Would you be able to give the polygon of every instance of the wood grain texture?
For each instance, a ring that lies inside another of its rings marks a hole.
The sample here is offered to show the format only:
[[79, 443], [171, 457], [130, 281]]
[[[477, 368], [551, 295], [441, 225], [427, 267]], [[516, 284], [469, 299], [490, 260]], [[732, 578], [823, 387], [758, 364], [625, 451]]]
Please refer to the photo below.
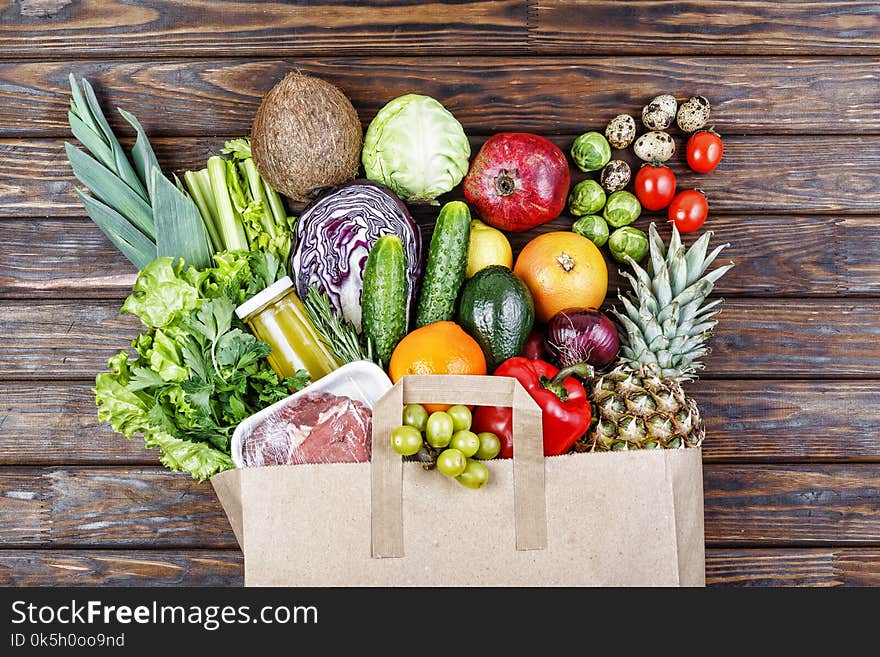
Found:
[[841, 545], [852, 543], [876, 547], [880, 538], [880, 464], [797, 466], [789, 465], [767, 466], [705, 466], [704, 471], [705, 521], [707, 544], [721, 544], [725, 546], [774, 545]]
[[[711, 463], [880, 462], [880, 392], [875, 381], [745, 381], [703, 380], [689, 385], [687, 390], [698, 401], [707, 429], [707, 438], [703, 445], [704, 461]], [[43, 384], [8, 382], [0, 386], [0, 465], [132, 464], [153, 465], [158, 463], [157, 452], [144, 449], [139, 438], [127, 440], [98, 421], [90, 382], [47, 382]]]
[[[710, 344], [713, 349], [701, 378], [799, 378], [880, 377], [880, 300], [820, 300], [778, 299], [771, 302], [747, 299], [730, 299], [725, 303], [717, 334]], [[82, 378], [89, 380], [105, 369], [108, 358], [127, 346], [140, 329], [139, 320], [131, 315], [118, 316], [121, 298], [117, 301], [35, 302], [12, 301], [0, 302], [0, 353], [5, 354], [0, 366], [0, 378], [31, 378], [40, 380]]]
[[14, 550], [0, 550], [0, 586], [9, 587], [58, 586], [117, 586], [122, 587], [145, 586], [172, 586], [176, 587], [225, 586], [241, 587], [243, 583], [243, 556], [238, 550], [61, 550]]
[[40, 545], [115, 546], [233, 547], [237, 545], [227, 521], [209, 483], [198, 484], [187, 475], [177, 475], [159, 467], [84, 467], [32, 468], [0, 468], [0, 543], [7, 547], [15, 545]]
[[[730, 243], [724, 256], [737, 264], [717, 285], [717, 293], [726, 296], [828, 296], [840, 294], [859, 296], [880, 294], [880, 218], [873, 216], [840, 216], [716, 215], [707, 225], [715, 234], [713, 244]], [[58, 219], [25, 218], [0, 220], [0, 298], [93, 298], [120, 299], [129, 293], [135, 276], [134, 268], [87, 218], [70, 217]], [[528, 232], [508, 235], [516, 254], [527, 241], [544, 232], [571, 229], [573, 218], [563, 217]], [[626, 289], [627, 284], [618, 273], [620, 267], [603, 248], [609, 271], [609, 290]], [[414, 216], [422, 226], [425, 239], [429, 240], [436, 209], [415, 210]], [[633, 225], [646, 231], [651, 221], [658, 219], [656, 213], [646, 214]], [[665, 222], [660, 224], [661, 237], [668, 240], [670, 229]]]
[[[69, 467], [41, 469], [0, 468], [0, 499], [4, 507], [0, 522], [0, 541], [7, 547], [42, 546], [46, 547], [169, 548], [234, 548], [236, 544], [227, 520], [209, 483], [197, 484], [188, 476], [148, 467]], [[705, 532], [708, 547], [855, 546], [880, 548], [880, 465], [706, 465], [704, 469], [705, 491]], [[38, 500], [41, 512], [33, 511]]]
[[702, 380], [688, 385], [686, 390], [697, 400], [707, 433], [703, 448], [705, 462], [783, 462], [880, 461], [880, 385], [875, 381], [724, 381]]
[[654, 2], [643, 0], [622, 4], [608, 0], [553, 0], [536, 2], [531, 18], [533, 44], [536, 49], [547, 52], [584, 53], [666, 52], [677, 53], [784, 54], [793, 52], [832, 53], [875, 53], [880, 51], [880, 8], [875, 2], [842, 0], [827, 2], [744, 2], [733, 0]]
[[[243, 585], [243, 556], [239, 550], [167, 550], [28, 550], [0, 549], [0, 586], [126, 586], [224, 586], [239, 587]], [[811, 586], [815, 587], [852, 586], [880, 586], [880, 550], [860, 548], [790, 548], [786, 549], [708, 549], [706, 555], [706, 578], [708, 586]]]
[[711, 0], [707, 2], [627, 2], [625, 7], [610, 1], [567, 0], [550, 2], [511, 0], [472, 2], [373, 2], [368, 12], [350, 2], [319, 0], [293, 2], [173, 2], [166, 0], [112, 1], [80, 4], [71, 0], [22, 0], [10, 4], [0, 24], [0, 57], [36, 56], [107, 55], [118, 57], [224, 54], [261, 55], [329, 53], [341, 55], [384, 52], [389, 54], [478, 53], [562, 52], [572, 54], [603, 54], [611, 52], [771, 54], [804, 53], [880, 53], [877, 4], [863, 1], [843, 0], [822, 3], [819, 10], [815, 2], [749, 2], [747, 6], [732, 0]]
[[123, 107], [137, 116], [151, 137], [250, 133], [252, 121], [264, 93], [292, 69], [312, 74], [339, 86], [352, 101], [365, 127], [385, 103], [402, 94], [416, 92], [439, 98], [470, 134], [490, 134], [505, 130], [538, 132], [542, 134], [578, 134], [592, 128], [602, 130], [613, 116], [626, 112], [640, 119], [642, 107], [657, 94], [672, 93], [682, 100], [693, 94], [705, 94], [713, 104], [711, 121], [722, 134], [880, 133], [880, 58], [788, 58], [782, 59], [663, 57], [605, 57], [593, 58], [419, 58], [402, 67], [395, 58], [326, 59], [31, 62], [0, 64], [0, 137], [66, 137], [70, 133], [67, 116], [70, 94], [68, 73], [91, 81], [114, 129], [127, 134], [131, 129], [113, 107]]
[[140, 438], [128, 440], [113, 432], [109, 426], [99, 422], [91, 383], [65, 383], [48, 384], [10, 383], [0, 384], [0, 465], [74, 464], [87, 463], [141, 463], [153, 465], [158, 463], [157, 452], [145, 449]]
[[391, 54], [421, 54], [447, 52], [521, 52], [528, 47], [527, 1], [519, 0], [498, 0], [466, 3], [411, 2], [388, 0], [371, 2], [368, 9], [361, 4], [337, 0], [257, 1], [199, 0], [183, 2], [160, 0], [81, 2], [70, 0], [22, 0], [12, 3], [0, 17], [0, 57], [66, 57], [77, 55], [128, 57], [182, 55], [262, 55], [323, 53], [337, 55], [383, 52]]
[[[724, 158], [713, 174], [699, 175], [687, 170], [682, 146], [669, 164], [677, 174], [679, 189], [700, 188], [708, 194], [711, 213], [762, 214], [834, 214], [860, 215], [880, 213], [880, 136], [830, 136], [819, 139], [808, 136], [781, 136], [763, 137], [726, 136]], [[76, 184], [65, 156], [62, 139], [0, 139], [0, 213], [0, 217], [44, 217], [81, 216], [85, 213], [73, 190]], [[221, 151], [224, 138], [163, 138], [152, 140], [158, 158], [167, 173], [203, 168], [208, 157]], [[553, 138], [565, 152], [569, 151], [574, 137], [560, 136]], [[631, 151], [618, 152], [619, 158], [637, 164]], [[462, 197], [459, 187], [440, 201]], [[471, 145], [475, 154], [484, 139], [474, 138]], [[586, 175], [577, 171], [574, 180], [582, 179]]]
[[800, 549], [766, 549], [708, 550], [706, 556], [706, 581], [708, 586], [744, 587], [749, 586], [800, 587], [829, 587], [846, 586], [875, 587], [880, 586], [880, 550], [848, 548], [835, 549], [817, 548]]

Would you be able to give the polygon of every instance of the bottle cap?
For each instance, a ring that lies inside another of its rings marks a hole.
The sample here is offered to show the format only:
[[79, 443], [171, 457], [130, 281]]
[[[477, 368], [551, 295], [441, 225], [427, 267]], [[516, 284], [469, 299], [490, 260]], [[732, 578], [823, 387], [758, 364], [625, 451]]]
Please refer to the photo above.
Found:
[[244, 302], [236, 308], [235, 312], [239, 319], [243, 319], [265, 305], [269, 303], [292, 287], [293, 283], [290, 277], [285, 276]]

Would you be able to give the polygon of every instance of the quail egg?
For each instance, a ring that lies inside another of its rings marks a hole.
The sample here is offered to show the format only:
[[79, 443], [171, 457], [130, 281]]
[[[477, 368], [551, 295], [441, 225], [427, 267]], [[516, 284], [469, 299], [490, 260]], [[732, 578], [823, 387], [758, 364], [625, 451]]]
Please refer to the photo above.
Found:
[[695, 96], [690, 98], [679, 107], [677, 115], [677, 124], [680, 129], [687, 133], [692, 133], [704, 127], [708, 122], [711, 108], [708, 99], [702, 96]]
[[675, 152], [675, 143], [672, 137], [668, 133], [661, 131], [651, 131], [640, 136], [636, 141], [634, 145], [634, 151], [637, 157], [647, 162], [651, 162], [655, 161], [664, 162], [670, 159]]
[[603, 168], [600, 174], [600, 183], [605, 190], [609, 193], [624, 189], [629, 182], [631, 177], [631, 171], [629, 166], [624, 160], [612, 160]]
[[667, 94], [656, 97], [643, 108], [642, 119], [645, 126], [650, 130], [665, 130], [671, 126], [676, 117], [676, 113], [678, 108], [677, 102], [674, 96]]
[[606, 138], [612, 147], [616, 149], [624, 149], [630, 146], [634, 140], [636, 135], [636, 123], [632, 116], [626, 114], [622, 114], [615, 117], [608, 123], [605, 133]]

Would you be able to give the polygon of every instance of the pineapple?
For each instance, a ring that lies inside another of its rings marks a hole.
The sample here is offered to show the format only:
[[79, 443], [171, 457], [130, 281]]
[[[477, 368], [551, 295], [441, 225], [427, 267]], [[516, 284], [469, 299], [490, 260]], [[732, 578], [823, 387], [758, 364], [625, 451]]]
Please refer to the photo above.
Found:
[[733, 262], [705, 274], [706, 270], [727, 244], [719, 246], [706, 256], [711, 232], [705, 232], [686, 252], [674, 224], [670, 244], [667, 250], [652, 222], [649, 231], [650, 258], [647, 271], [627, 257], [635, 275], [622, 272], [633, 289], [625, 296], [619, 295], [624, 311], [612, 310], [622, 328], [618, 361], [614, 369], [593, 379], [588, 391], [596, 413], [596, 421], [578, 446], [578, 450], [621, 450], [651, 448], [679, 448], [700, 446], [705, 433], [696, 403], [684, 393], [681, 384], [693, 379], [703, 366], [699, 359], [709, 353], [706, 343], [718, 321], [714, 318], [720, 311], [721, 300], [705, 302], [717, 280], [732, 267]]

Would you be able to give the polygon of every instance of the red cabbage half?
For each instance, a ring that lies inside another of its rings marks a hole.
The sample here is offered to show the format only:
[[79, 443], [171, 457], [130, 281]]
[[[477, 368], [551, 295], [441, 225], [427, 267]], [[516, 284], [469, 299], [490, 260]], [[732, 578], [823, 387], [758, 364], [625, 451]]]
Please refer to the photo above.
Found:
[[321, 196], [306, 207], [297, 222], [294, 235], [295, 244], [291, 252], [290, 269], [299, 296], [304, 299], [311, 285], [327, 292], [332, 306], [359, 330], [361, 326], [361, 303], [363, 272], [370, 249], [381, 236], [392, 234], [398, 235], [402, 241], [407, 260], [408, 286], [408, 325], [421, 272], [421, 235], [404, 204], [384, 186], [364, 180], [356, 180], [337, 187]]

